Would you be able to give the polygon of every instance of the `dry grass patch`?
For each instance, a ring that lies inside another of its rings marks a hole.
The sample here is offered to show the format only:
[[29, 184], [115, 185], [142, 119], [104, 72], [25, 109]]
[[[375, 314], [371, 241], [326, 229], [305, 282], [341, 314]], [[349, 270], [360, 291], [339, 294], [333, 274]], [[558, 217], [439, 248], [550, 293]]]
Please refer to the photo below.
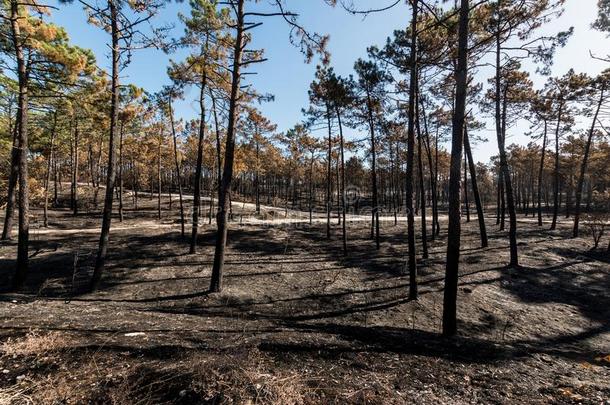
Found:
[[0, 354], [8, 356], [39, 356], [39, 355], [62, 351], [72, 347], [74, 342], [72, 338], [59, 332], [45, 332], [33, 330], [21, 338], [9, 338], [0, 345]]

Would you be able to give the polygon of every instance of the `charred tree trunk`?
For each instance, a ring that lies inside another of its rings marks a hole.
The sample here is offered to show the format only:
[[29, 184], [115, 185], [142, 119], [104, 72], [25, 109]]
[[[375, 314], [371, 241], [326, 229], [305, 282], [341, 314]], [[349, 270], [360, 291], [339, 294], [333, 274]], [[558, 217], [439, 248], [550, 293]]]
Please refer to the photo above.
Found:
[[470, 211], [468, 193], [468, 179], [467, 175], [468, 171], [468, 166], [467, 157], [468, 156], [464, 155], [464, 186], [463, 184], [464, 192], [464, 202], [466, 214], [466, 222], [469, 223], [470, 221]]
[[159, 134], [158, 152], [157, 161], [157, 183], [158, 187], [157, 198], [157, 202], [158, 220], [161, 220], [161, 198], [162, 190], [161, 167], [161, 155], [162, 141], [163, 139], [162, 134]]
[[122, 222], [124, 221], [124, 210], [123, 199], [124, 189], [123, 166], [123, 149], [124, 127], [124, 123], [122, 120], [120, 124], [119, 137], [119, 153], [118, 172], [119, 182], [118, 203], [119, 221]]
[[458, 58], [457, 69], [455, 73], [456, 83], [455, 109], [453, 119], [451, 163], [450, 168], [449, 220], [445, 283], [443, 307], [443, 336], [454, 336], [457, 332], [457, 298], [461, 235], [461, 221], [460, 192], [462, 151], [465, 119], [465, 107], [467, 94], [468, 58], [468, 36], [469, 0], [461, 0], [459, 27]]
[[560, 200], [559, 202], [560, 184], [559, 142], [562, 114], [564, 105], [563, 100], [560, 100], [557, 122], [557, 125], [555, 133], [555, 155], [554, 178], [553, 207], [553, 216], [550, 230], [555, 230], [557, 222]]
[[74, 216], [78, 215], [78, 174], [79, 156], [78, 147], [79, 139], [78, 124], [78, 120], [75, 119], [75, 123], [74, 124], [75, 128], [74, 135], [74, 164], [72, 176], [72, 202], [73, 214]]
[[18, 88], [17, 131], [18, 158], [17, 163], [19, 176], [18, 177], [19, 190], [18, 195], [19, 210], [18, 215], [18, 232], [17, 263], [15, 275], [13, 282], [13, 288], [18, 289], [23, 285], [27, 276], [29, 258], [28, 254], [29, 244], [29, 199], [28, 166], [27, 158], [28, 152], [28, 87], [29, 75], [24, 53], [20, 29], [18, 22], [19, 14], [19, 2], [11, 0], [11, 35], [17, 63]]
[[239, 107], [238, 103], [240, 92], [240, 85], [243, 44], [244, 26], [244, 0], [239, 0], [236, 12], [236, 34], [233, 61], [231, 91], [229, 101], [228, 122], [226, 140], [225, 158], [219, 197], [219, 209], [217, 221], [218, 226], [216, 243], [210, 289], [211, 292], [220, 292], [222, 289], [222, 276], [223, 272], [226, 246], [228, 234], [228, 217], [230, 209], [230, 200], [233, 175], [233, 170], [235, 143], [235, 130]]
[[61, 188], [61, 180], [59, 176], [59, 169], [60, 171], [59, 163], [56, 155], [54, 155], [53, 162], [53, 180], [54, 184], [53, 191], [54, 191], [52, 207], [58, 207], [59, 205], [59, 192]]
[[488, 240], [485, 223], [483, 207], [480, 196], [476, 175], [476, 169], [473, 158], [467, 128], [465, 125], [464, 132], [464, 146], [470, 170], [471, 183], [476, 207], [479, 225], [481, 243], [481, 247], [484, 248], [488, 246]]
[[409, 300], [417, 300], [418, 296], [417, 275], [415, 243], [415, 235], [413, 197], [414, 154], [415, 139], [416, 93], [418, 79], [417, 58], [417, 22], [419, 7], [418, 0], [412, 0], [412, 7], [411, 36], [410, 41], [410, 81], [409, 90], [408, 113], [407, 155], [407, 167], [408, 171], [405, 188], [406, 190], [406, 204], [408, 227], [407, 225], [408, 253], [409, 291]]
[[111, 19], [112, 55], [112, 73], [111, 96], [110, 127], [108, 157], [108, 168], [105, 198], [102, 222], [102, 226], [98, 251], [90, 288], [93, 291], [99, 287], [107, 253], [112, 215], [113, 196], [116, 177], [115, 146], [114, 143], [116, 137], [119, 106], [119, 72], [120, 68], [119, 64], [120, 54], [118, 18], [118, 13], [117, 6], [114, 0], [109, 0], [109, 4]]
[[434, 196], [436, 209], [435, 210], [435, 218], [433, 218], [433, 221], [436, 225], [436, 230], [435, 234], [440, 235], [439, 209], [438, 200], [439, 196], [438, 193], [439, 171], [438, 164], [439, 166], [439, 140], [438, 127], [435, 138], [435, 160], [434, 179], [435, 185]]
[[337, 224], [341, 226], [341, 189], [340, 168], [340, 154], [337, 158], [336, 169], [336, 187], [337, 209]]
[[496, 36], [496, 76], [495, 80], [496, 123], [496, 130], [500, 161], [500, 167], [502, 174], [505, 189], [506, 201], [509, 214], [509, 233], [510, 255], [510, 266], [514, 267], [518, 267], [517, 232], [517, 223], [513, 189], [510, 174], [505, 147], [506, 129], [506, 114], [507, 104], [506, 95], [508, 91], [507, 85], [504, 91], [504, 95], [502, 95], [501, 86], [501, 53], [500, 30], [498, 29]]
[[191, 241], [189, 254], [195, 254], [197, 250], [199, 221], [201, 205], [201, 183], [203, 160], [203, 144], [205, 136], [205, 92], [207, 84], [207, 76], [204, 70], [201, 78], [199, 102], [200, 108], [200, 122], [198, 134], [198, 142], [197, 159], [195, 175], [193, 186], [194, 186], [193, 204], [192, 223]]
[[48, 226], [48, 211], [49, 193], [49, 189], [51, 181], [51, 172], [53, 164], [54, 158], [54, 152], [56, 132], [57, 120], [57, 111], [55, 111], [53, 115], [53, 122], [52, 127], [49, 153], [47, 165], [47, 170], [44, 195], [43, 220], [43, 224], [46, 229]]
[[574, 217], [573, 237], [578, 237], [579, 233], [579, 224], [581, 209], [582, 194], [587, 166], [594, 133], [595, 133], [595, 127], [604, 98], [605, 87], [606, 85], [604, 81], [600, 92], [600, 96], [590, 130], [589, 131], [582, 161], [576, 192], [576, 201]]
[[436, 224], [438, 216], [436, 181], [433, 166], [431, 149], [429, 133], [427, 119], [424, 106], [422, 102], [422, 115], [424, 123], [425, 143], [424, 145], [426, 150], [428, 164], [430, 176], [430, 189], [432, 209], [432, 235], [431, 235], [433, 242], [436, 237]]
[[313, 213], [313, 178], [314, 156], [314, 151], [312, 151], [311, 154], [310, 166], [309, 175], [309, 224], [312, 225], [313, 219], [312, 217]]
[[326, 196], [326, 212], [327, 216], [326, 231], [326, 236], [329, 241], [331, 237], [331, 222], [332, 200], [332, 126], [330, 106], [326, 102], [326, 114], [328, 130], [328, 144], [327, 163]]
[[376, 144], [375, 129], [373, 115], [373, 107], [370, 93], [367, 88], [367, 107], [368, 117], [371, 139], [371, 157], [372, 161], [371, 165], [372, 183], [372, 226], [371, 230], [376, 244], [376, 249], [380, 250], [380, 236], [379, 213], [377, 170], [376, 166], [377, 162], [376, 151]]
[[13, 128], [9, 128], [13, 138], [12, 142], [11, 157], [10, 172], [8, 182], [7, 201], [4, 222], [3, 231], [1, 239], [4, 240], [10, 240], [12, 236], [11, 234], [13, 225], [14, 213], [16, 202], [16, 193], [19, 176], [19, 156], [20, 150], [18, 134], [19, 122], [19, 110], [18, 110], [15, 124]]
[[222, 175], [222, 168], [221, 147], [220, 130], [217, 112], [216, 101], [214, 94], [210, 90], [210, 94], [212, 102], [212, 110], [214, 119], [215, 127], [216, 156], [217, 164], [216, 163], [217, 173], [218, 196], [220, 199], [220, 187]]
[[347, 200], [345, 178], [346, 180], [345, 171], [344, 144], [343, 127], [342, 128], [341, 114], [338, 107], [336, 107], [336, 113], [338, 121], [339, 130], [340, 136], [340, 164], [341, 162], [340, 170], [341, 180], [340, 178], [341, 198], [342, 224], [342, 235], [343, 255], [347, 257], [347, 245], [346, 222]]
[[394, 152], [394, 147], [391, 141], [389, 145], [390, 161], [390, 193], [391, 205], [393, 210], [394, 218], [394, 226], [397, 226], [397, 212], [398, 208], [396, 198], [397, 200], [396, 185], [396, 174]]
[[[260, 196], [259, 173], [259, 169], [260, 161], [259, 159], [260, 147], [258, 139], [256, 139], [256, 157], [255, 180], [255, 198], [256, 214], [260, 214], [261, 209], [260, 208]], [[255, 139], [257, 135], [258, 134], [255, 134]]]
[[428, 259], [429, 255], [428, 248], [426, 214], [426, 200], [425, 185], [423, 165], [422, 154], [423, 153], [422, 146], [422, 134], [420, 126], [419, 111], [419, 95], [418, 97], [416, 111], [416, 120], [417, 140], [418, 156], [417, 156], [420, 197], [421, 223], [422, 253], [423, 259]]
[[537, 194], [537, 206], [538, 222], [538, 226], [542, 226], [542, 192], [543, 174], [545, 158], [547, 142], [547, 131], [548, 127], [546, 118], [544, 120], [544, 130], [542, 148], [541, 153], [541, 157], [538, 175]]

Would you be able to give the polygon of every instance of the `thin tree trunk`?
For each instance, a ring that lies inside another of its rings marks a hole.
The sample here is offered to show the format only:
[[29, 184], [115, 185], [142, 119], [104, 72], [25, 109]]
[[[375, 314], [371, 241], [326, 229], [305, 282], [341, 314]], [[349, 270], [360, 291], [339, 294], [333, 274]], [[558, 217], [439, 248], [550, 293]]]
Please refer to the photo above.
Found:
[[574, 217], [573, 237], [578, 237], [579, 233], [579, 222], [580, 218], [582, 194], [589, 155], [595, 131], [595, 127], [604, 98], [604, 95], [606, 83], [604, 82], [601, 89], [600, 97], [592, 123], [591, 127], [589, 131], [586, 144], [576, 191], [576, 203]]
[[340, 156], [337, 157], [336, 172], [336, 178], [337, 210], [337, 215], [338, 225], [341, 225], [341, 190], [340, 169]]
[[553, 216], [550, 230], [556, 230], [557, 219], [559, 210], [559, 199], [560, 177], [559, 150], [559, 144], [560, 130], [563, 108], [563, 100], [560, 100], [559, 108], [556, 131], [555, 132], [555, 160], [554, 179], [553, 208]]
[[407, 228], [408, 250], [409, 292], [409, 300], [418, 300], [417, 270], [415, 244], [415, 233], [413, 203], [414, 150], [415, 138], [416, 95], [418, 78], [417, 59], [417, 23], [419, 3], [418, 0], [412, 0], [412, 12], [410, 48], [410, 59], [409, 63], [410, 71], [410, 78], [408, 108], [407, 160], [407, 167], [408, 171], [406, 181], [406, 202], [408, 226]]
[[504, 99], [502, 104], [501, 79], [501, 51], [500, 32], [499, 28], [496, 34], [496, 76], [495, 80], [496, 112], [496, 129], [500, 160], [500, 167], [502, 174], [505, 190], [507, 206], [509, 213], [509, 233], [510, 255], [510, 266], [514, 267], [518, 267], [518, 255], [516, 234], [517, 230], [517, 225], [513, 191], [505, 147], [506, 127], [506, 114], [507, 104], [506, 95], [509, 89], [505, 87]]
[[342, 238], [343, 252], [344, 256], [347, 256], [347, 245], [346, 222], [347, 200], [346, 192], [345, 181], [346, 180], [345, 173], [344, 145], [343, 129], [341, 118], [341, 114], [338, 108], [336, 108], [340, 137], [340, 141], [341, 179], [341, 196], [342, 218]]
[[117, 6], [114, 0], [108, 0], [111, 17], [112, 55], [112, 74], [111, 97], [110, 126], [108, 157], [108, 167], [106, 191], [98, 253], [90, 286], [91, 291], [96, 290], [99, 286], [106, 258], [108, 245], [112, 214], [113, 196], [116, 177], [115, 147], [114, 142], [116, 137], [119, 107], [119, 68], [120, 50], [119, 39], [118, 14]]
[[372, 102], [369, 91], [367, 90], [367, 107], [371, 139], [371, 157], [372, 161], [371, 165], [372, 177], [372, 190], [373, 194], [372, 199], [372, 232], [374, 235], [377, 251], [380, 249], [380, 236], [379, 213], [378, 188], [377, 179], [377, 171], [376, 166], [377, 162], [376, 151], [376, 146], [375, 129], [372, 108], [373, 110]]
[[435, 138], [435, 168], [434, 173], [435, 189], [434, 193], [436, 202], [435, 204], [436, 208], [435, 213], [435, 217], [433, 221], [436, 225], [436, 235], [440, 235], [439, 209], [438, 200], [438, 193], [439, 171], [438, 167], [439, 163], [439, 146], [438, 144], [439, 142], [438, 127]]
[[72, 193], [73, 199], [72, 203], [73, 207], [73, 214], [74, 216], [78, 215], [78, 173], [79, 157], [78, 146], [79, 142], [78, 121], [76, 118], [74, 124], [75, 128], [74, 135], [74, 164], [72, 176]]
[[427, 157], [430, 175], [430, 187], [432, 207], [432, 235], [431, 235], [433, 242], [436, 237], [436, 229], [438, 218], [437, 191], [436, 176], [434, 172], [433, 166], [431, 149], [429, 133], [427, 119], [424, 104], [420, 103], [422, 107], [422, 116], [424, 121], [425, 143], [424, 145], [426, 150]]
[[168, 210], [171, 216], [171, 214], [173, 207], [172, 189], [173, 187], [173, 174], [171, 170], [166, 172], [165, 178], [168, 179], [167, 181], [168, 197]]
[[461, 185], [461, 164], [465, 117], [465, 108], [467, 93], [468, 61], [468, 36], [469, 0], [461, 0], [459, 27], [458, 60], [456, 74], [456, 86], [455, 109], [453, 119], [452, 142], [449, 188], [449, 221], [447, 247], [446, 269], [443, 308], [443, 336], [454, 336], [457, 332], [457, 298], [461, 235], [461, 201], [460, 197]]
[[212, 102], [212, 108], [215, 126], [216, 155], [217, 163], [217, 174], [218, 194], [220, 200], [220, 187], [222, 175], [222, 168], [221, 147], [220, 130], [218, 118], [217, 113], [216, 103], [216, 99], [211, 90], [210, 89], [210, 94]]
[[419, 185], [420, 189], [421, 230], [422, 246], [422, 257], [427, 260], [429, 256], [428, 249], [427, 233], [426, 212], [426, 200], [425, 185], [423, 164], [422, 155], [423, 152], [422, 147], [422, 134], [420, 128], [419, 114], [416, 119], [417, 132], [418, 162]]
[[569, 178], [565, 179], [567, 180], [566, 189], [566, 194], [565, 213], [565, 217], [566, 219], [570, 217], [571, 211], [571, 200], [572, 190], [573, 180], [573, 176], [574, 175], [570, 174]]
[[476, 175], [476, 169], [473, 158], [468, 134], [467, 125], [464, 128], [464, 145], [469, 165], [472, 189], [475, 201], [479, 225], [481, 243], [481, 247], [484, 248], [488, 246], [488, 239], [487, 235], [483, 208], [480, 197]]
[[331, 237], [331, 221], [332, 199], [332, 125], [330, 108], [327, 102], [326, 104], [326, 112], [328, 131], [328, 144], [327, 165], [327, 169], [326, 210], [327, 218], [326, 231], [326, 235], [328, 241]]
[[119, 137], [119, 160], [118, 167], [119, 187], [118, 199], [119, 203], [118, 205], [119, 217], [119, 221], [123, 222], [124, 218], [123, 205], [124, 182], [123, 175], [123, 147], [124, 127], [124, 123], [122, 120], [120, 124]]
[[469, 223], [470, 221], [470, 211], [468, 193], [468, 179], [467, 175], [468, 171], [468, 166], [467, 157], [468, 156], [464, 155], [464, 186], [463, 184], [464, 192], [464, 202], [466, 214], [466, 222]]
[[309, 224], [312, 225], [313, 219], [312, 217], [313, 213], [313, 177], [314, 155], [314, 151], [312, 151], [311, 154], [310, 166], [309, 175]]
[[17, 62], [18, 89], [17, 133], [18, 157], [17, 161], [19, 177], [18, 182], [19, 186], [18, 199], [19, 206], [18, 219], [18, 233], [17, 263], [15, 275], [13, 282], [13, 288], [18, 289], [23, 285], [27, 277], [29, 257], [28, 253], [29, 245], [29, 193], [27, 156], [28, 152], [28, 86], [29, 76], [23, 51], [20, 28], [18, 22], [19, 15], [18, 8], [20, 7], [17, 1], [11, 0], [11, 34]]
[[13, 140], [11, 154], [11, 163], [8, 183], [7, 202], [2, 236], [2, 240], [10, 240], [12, 237], [11, 233], [13, 225], [14, 213], [16, 202], [16, 193], [19, 176], [19, 158], [20, 148], [18, 134], [19, 118], [18, 116], [12, 132], [13, 136]]
[[210, 288], [210, 292], [220, 292], [222, 289], [222, 279], [224, 264], [226, 246], [228, 234], [228, 217], [230, 209], [230, 203], [231, 189], [233, 174], [234, 153], [235, 147], [235, 130], [239, 107], [238, 102], [240, 91], [240, 71], [243, 47], [242, 47], [244, 31], [244, 0], [239, 0], [236, 12], [236, 34], [233, 61], [231, 90], [229, 106], [224, 167], [221, 184], [220, 191], [218, 219], [217, 220], [218, 226], [216, 243]]
[[391, 205], [393, 210], [394, 218], [394, 226], [397, 226], [397, 212], [396, 189], [396, 179], [395, 166], [394, 149], [391, 140], [389, 144], [390, 162], [390, 193]]
[[499, 214], [500, 230], [504, 230], [505, 228], [505, 217], [506, 199], [504, 176], [501, 170], [500, 172], [499, 182], [500, 189], [500, 193], [499, 195], [500, 199], [500, 203], [499, 208], [500, 206]]
[[537, 194], [537, 199], [538, 225], [542, 227], [542, 186], [544, 165], [546, 150], [547, 138], [547, 134], [548, 124], [546, 119], [544, 119], [544, 130], [542, 148], [541, 153], [541, 157], [538, 175]]
[[205, 91], [207, 84], [207, 77], [205, 71], [202, 75], [200, 86], [201, 86], [199, 99], [200, 111], [200, 119], [198, 143], [197, 158], [196, 168], [194, 182], [193, 208], [192, 219], [192, 227], [190, 249], [190, 254], [195, 254], [197, 250], [198, 236], [199, 221], [201, 202], [201, 183], [203, 160], [203, 144], [205, 136]]
[[[260, 215], [261, 208], [260, 207], [260, 196], [259, 173], [259, 168], [260, 162], [259, 157], [260, 151], [260, 147], [258, 139], [255, 140], [256, 146], [256, 157], [255, 180], [255, 198], [256, 214]], [[259, 135], [255, 133], [255, 138]]]
[[58, 207], [59, 205], [59, 196], [58, 194], [60, 190], [61, 186], [61, 182], [59, 176], [59, 172], [60, 168], [58, 166], [58, 161], [57, 156], [54, 156], [53, 161], [53, 171], [54, 193], [52, 207]]
[[54, 152], [56, 132], [57, 120], [57, 111], [55, 111], [53, 115], [53, 121], [51, 133], [50, 147], [47, 165], [47, 171], [45, 187], [44, 196], [43, 219], [43, 224], [46, 229], [48, 226], [48, 211], [49, 193], [49, 189], [51, 181], [51, 173], [54, 157]]
[[182, 182], [180, 166], [178, 156], [177, 136], [176, 132], [174, 119], [172, 105], [171, 95], [170, 94], [168, 101], [169, 112], [172, 134], [174, 150], [174, 159], [179, 195], [180, 215], [181, 233], [181, 237], [184, 238], [185, 236], [185, 218], [183, 198]]
[[159, 134], [158, 152], [157, 161], [157, 181], [158, 189], [157, 202], [158, 220], [161, 220], [161, 198], [162, 190], [161, 167], [161, 151], [163, 138], [162, 134]]

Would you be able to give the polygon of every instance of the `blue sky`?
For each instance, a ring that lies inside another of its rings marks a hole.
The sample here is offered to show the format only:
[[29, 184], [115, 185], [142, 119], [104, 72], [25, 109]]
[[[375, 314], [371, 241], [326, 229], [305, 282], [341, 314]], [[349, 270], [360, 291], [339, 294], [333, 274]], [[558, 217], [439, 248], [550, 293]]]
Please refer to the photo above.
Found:
[[[307, 89], [314, 76], [315, 62], [309, 65], [304, 63], [302, 55], [288, 41], [289, 28], [280, 18], [268, 19], [263, 26], [254, 31], [254, 47], [264, 49], [269, 61], [256, 67], [257, 75], [247, 77], [259, 92], [275, 94], [275, 101], [259, 107], [283, 131], [302, 120], [301, 109], [307, 106]], [[366, 55], [366, 47], [375, 44], [382, 45], [395, 29], [404, 29], [410, 18], [410, 12], [406, 4], [387, 12], [363, 17], [350, 15], [340, 8], [333, 9], [325, 4], [323, 0], [288, 0], [289, 7], [300, 14], [300, 22], [309, 29], [330, 36], [329, 49], [332, 55], [332, 65], [339, 74], [345, 75], [350, 74], [355, 60]], [[544, 29], [548, 32], [556, 32], [574, 25], [575, 33], [566, 47], [558, 51], [553, 71], [553, 75], [562, 75], [571, 68], [593, 75], [607, 67], [604, 62], [593, 60], [589, 55], [590, 51], [600, 56], [606, 56], [610, 40], [602, 33], [589, 29], [597, 13], [596, 0], [567, 0], [566, 11], [562, 18]], [[108, 68], [108, 36], [98, 28], [87, 24], [85, 14], [78, 2], [68, 5], [59, 5], [59, 10], [54, 12], [51, 18], [56, 23], [65, 27], [73, 43], [94, 50], [100, 66]], [[150, 91], [157, 91], [168, 82], [166, 70], [170, 57], [179, 60], [183, 55], [166, 55], [157, 50], [142, 50], [135, 53], [131, 64], [122, 74], [122, 81], [136, 84]], [[163, 11], [155, 23], [172, 23], [177, 25], [173, 33], [178, 36], [183, 32], [177, 17], [178, 12], [188, 13], [188, 2], [178, 3], [171, 2]], [[489, 142], [475, 147], [476, 160], [486, 162], [498, 151], [490, 125], [489, 131], [482, 130], [479, 135], [489, 138]], [[183, 118], [192, 118], [198, 114], [194, 101], [197, 92], [191, 92], [186, 94], [186, 100], [177, 109], [177, 114]], [[522, 133], [527, 130], [527, 125], [523, 124], [511, 129], [509, 142], [527, 143], [528, 139]], [[371, 4], [378, 5], [380, 0], [360, 0], [361, 5]], [[544, 84], [545, 78], [534, 78], [538, 87]], [[480, 80], [484, 81], [489, 72], [481, 72]]]

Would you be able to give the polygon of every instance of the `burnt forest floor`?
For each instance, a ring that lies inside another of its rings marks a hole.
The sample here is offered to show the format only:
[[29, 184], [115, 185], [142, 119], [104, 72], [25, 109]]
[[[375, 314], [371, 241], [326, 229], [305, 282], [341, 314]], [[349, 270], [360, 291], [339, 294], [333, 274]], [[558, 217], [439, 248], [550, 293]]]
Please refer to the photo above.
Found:
[[[236, 218], [230, 228], [223, 293], [208, 295], [215, 227], [203, 219], [197, 255], [188, 255], [188, 240], [181, 239], [176, 201], [171, 216], [165, 200], [162, 221], [156, 220], [156, 201], [145, 198], [135, 212], [128, 201], [125, 222], [113, 221], [107, 264], [101, 288], [96, 294], [84, 292], [93, 267], [99, 233], [100, 215], [84, 213], [73, 217], [68, 209], [51, 210], [49, 229], [39, 227], [42, 214], [36, 210], [31, 237], [29, 281], [19, 294], [7, 291], [16, 255], [16, 242], [0, 244], [0, 404], [53, 403], [113, 403], [117, 404], [198, 403], [374, 403], [573, 403], [598, 404], [610, 401], [610, 261], [605, 251], [590, 252], [591, 238], [570, 239], [571, 223], [564, 218], [553, 232], [519, 215], [520, 269], [505, 268], [508, 259], [507, 232], [498, 230], [493, 217], [488, 220], [490, 248], [480, 249], [477, 222], [464, 223], [458, 299], [459, 337], [447, 340], [440, 337], [443, 293], [446, 221], [441, 221], [443, 232], [430, 246], [430, 260], [419, 260], [419, 301], [409, 301], [406, 268], [406, 222], [383, 221], [381, 249], [377, 252], [371, 240], [368, 221], [349, 221], [347, 257], [342, 256], [340, 230], [334, 217], [332, 241], [325, 240], [325, 224], [266, 220], [251, 223], [238, 216], [253, 207], [236, 204]], [[278, 216], [265, 207], [262, 220]]]

